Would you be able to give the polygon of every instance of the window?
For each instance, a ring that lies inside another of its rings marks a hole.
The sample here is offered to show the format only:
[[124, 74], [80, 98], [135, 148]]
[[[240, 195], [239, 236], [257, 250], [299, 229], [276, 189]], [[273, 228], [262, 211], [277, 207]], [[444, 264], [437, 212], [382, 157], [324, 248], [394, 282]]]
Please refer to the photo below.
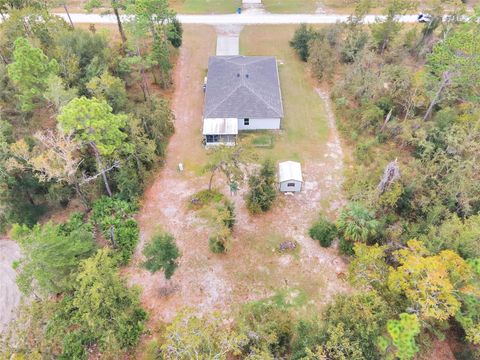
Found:
[[295, 187], [295, 183], [287, 183], [287, 187]]
[[209, 143], [215, 143], [219, 141], [219, 135], [206, 135], [206, 142]]
[[244, 126], [248, 126], [249, 124], [249, 118], [245, 118], [244, 121]]

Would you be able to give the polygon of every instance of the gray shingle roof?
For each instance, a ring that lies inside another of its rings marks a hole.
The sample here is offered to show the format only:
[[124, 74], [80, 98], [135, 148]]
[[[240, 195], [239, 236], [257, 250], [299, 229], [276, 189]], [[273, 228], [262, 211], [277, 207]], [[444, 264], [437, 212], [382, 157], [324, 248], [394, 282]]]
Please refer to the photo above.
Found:
[[254, 56], [250, 57], [242, 56], [212, 56], [209, 60], [208, 72], [204, 108], [204, 118], [283, 118], [283, 109], [276, 59], [272, 57]]

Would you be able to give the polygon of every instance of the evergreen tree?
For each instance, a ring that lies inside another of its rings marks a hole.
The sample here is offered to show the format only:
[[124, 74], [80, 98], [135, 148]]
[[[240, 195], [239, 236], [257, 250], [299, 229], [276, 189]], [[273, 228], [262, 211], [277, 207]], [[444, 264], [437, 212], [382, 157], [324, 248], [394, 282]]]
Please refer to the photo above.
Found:
[[170, 234], [164, 233], [154, 235], [153, 239], [145, 248], [143, 252], [146, 258], [146, 260], [143, 265], [148, 270], [153, 273], [159, 270], [163, 270], [167, 280], [171, 278], [178, 266], [177, 260], [181, 254], [175, 243], [175, 238]]
[[247, 207], [253, 214], [270, 210], [276, 198], [277, 194], [276, 184], [275, 169], [273, 162], [269, 160], [264, 162], [260, 171], [250, 177], [248, 182], [250, 190], [247, 196], [246, 203], [247, 201]]
[[34, 101], [42, 98], [44, 92], [47, 88], [49, 77], [57, 72], [58, 68], [58, 64], [54, 59], [50, 61], [41, 49], [33, 47], [26, 38], [21, 37], [15, 40], [13, 56], [13, 62], [7, 66], [9, 76], [19, 91], [18, 97], [20, 101], [22, 111], [30, 111], [35, 108]]

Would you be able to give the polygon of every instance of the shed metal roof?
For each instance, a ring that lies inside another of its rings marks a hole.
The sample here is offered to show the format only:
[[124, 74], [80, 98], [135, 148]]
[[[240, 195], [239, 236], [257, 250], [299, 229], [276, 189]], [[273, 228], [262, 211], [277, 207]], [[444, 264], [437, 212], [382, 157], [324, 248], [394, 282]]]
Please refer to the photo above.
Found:
[[238, 119], [234, 118], [205, 118], [203, 122], [203, 135], [234, 135], [238, 134]]
[[287, 161], [283, 162], [279, 162], [279, 181], [281, 182], [294, 180], [303, 182], [303, 180], [301, 168], [301, 164], [297, 162], [291, 161]]
[[261, 56], [212, 56], [209, 60], [204, 109], [204, 118], [284, 118], [277, 64], [275, 57]]

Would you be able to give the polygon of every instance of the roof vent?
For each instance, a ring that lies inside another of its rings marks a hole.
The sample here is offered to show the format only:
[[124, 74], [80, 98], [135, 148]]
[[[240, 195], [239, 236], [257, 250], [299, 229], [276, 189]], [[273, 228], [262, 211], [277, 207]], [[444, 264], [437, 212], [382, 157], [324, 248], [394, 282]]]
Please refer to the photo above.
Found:
[[249, 78], [249, 74], [246, 74], [245, 77], [248, 78]]
[[240, 73], [237, 73], [237, 77], [240, 77]]

